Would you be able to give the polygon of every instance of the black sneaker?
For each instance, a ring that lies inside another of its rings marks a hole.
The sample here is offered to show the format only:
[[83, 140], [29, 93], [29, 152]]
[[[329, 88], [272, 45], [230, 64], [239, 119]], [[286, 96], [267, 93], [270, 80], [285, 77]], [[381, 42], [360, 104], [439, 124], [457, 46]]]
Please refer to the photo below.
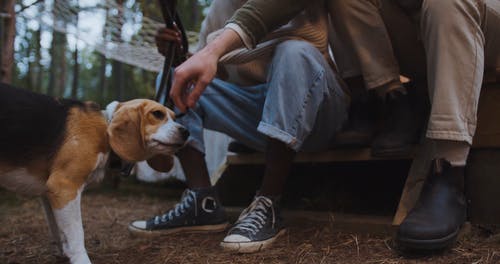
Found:
[[241, 214], [238, 220], [230, 230], [227, 235], [221, 243], [221, 247], [226, 250], [239, 252], [240, 253], [252, 253], [268, 247], [280, 236], [286, 232], [283, 225], [283, 221], [279, 214], [279, 210], [275, 204], [270, 198], [263, 196], [257, 196], [247, 209], [245, 209]]
[[183, 194], [180, 202], [164, 214], [160, 216], [156, 216], [148, 220], [139, 220], [131, 222], [128, 228], [130, 232], [134, 234], [147, 236], [176, 233], [181, 232], [192, 233], [205, 232], [219, 232], [225, 230], [228, 224], [225, 212], [218, 199], [215, 190], [212, 188], [194, 190], [186, 189]]

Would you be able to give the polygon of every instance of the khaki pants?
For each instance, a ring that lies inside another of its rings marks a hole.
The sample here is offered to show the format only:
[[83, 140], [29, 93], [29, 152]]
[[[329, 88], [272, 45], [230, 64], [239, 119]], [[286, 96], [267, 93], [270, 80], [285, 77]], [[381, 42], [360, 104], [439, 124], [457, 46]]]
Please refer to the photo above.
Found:
[[[489, 79], [485, 74], [500, 72], [500, 0], [424, 0], [421, 12], [413, 20], [389, 0], [329, 0], [329, 6], [336, 37], [333, 50], [336, 55], [335, 42], [351, 43], [353, 48], [345, 52], [354, 54], [350, 58], [358, 58], [357, 63], [347, 61], [350, 56], [340, 56], [337, 60], [341, 73], [361, 72], [369, 89], [384, 84], [399, 77], [400, 73], [415, 79], [427, 78], [432, 107], [427, 132], [427, 138], [461, 141], [465, 141], [471, 144], [476, 127], [477, 106], [481, 87], [484, 79]], [[353, 65], [359, 65], [359, 69], [352, 69]]]

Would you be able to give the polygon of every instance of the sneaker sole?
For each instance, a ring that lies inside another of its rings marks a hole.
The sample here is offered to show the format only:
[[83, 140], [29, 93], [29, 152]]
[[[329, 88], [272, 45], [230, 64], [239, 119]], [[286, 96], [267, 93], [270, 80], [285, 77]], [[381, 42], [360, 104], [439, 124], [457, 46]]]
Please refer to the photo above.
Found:
[[170, 229], [158, 230], [153, 230], [155, 231], [140, 229], [135, 227], [131, 225], [128, 226], [128, 230], [132, 235], [142, 237], [151, 237], [181, 233], [213, 233], [225, 231], [229, 227], [229, 223], [225, 221], [225, 223], [214, 225], [195, 226], [183, 227], [174, 228]]
[[225, 251], [229, 251], [237, 253], [254, 253], [269, 247], [277, 238], [285, 234], [286, 233], [286, 229], [281, 229], [283, 230], [279, 231], [277, 235], [273, 237], [263, 241], [253, 242], [221, 242], [220, 245], [223, 249]]

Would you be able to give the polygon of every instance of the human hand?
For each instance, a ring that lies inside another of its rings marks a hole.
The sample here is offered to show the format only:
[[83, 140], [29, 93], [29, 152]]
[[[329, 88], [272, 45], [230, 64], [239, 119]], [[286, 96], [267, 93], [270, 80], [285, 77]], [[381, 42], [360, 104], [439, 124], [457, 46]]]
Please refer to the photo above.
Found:
[[222, 33], [200, 51], [196, 53], [175, 69], [174, 75], [174, 79], [170, 93], [170, 97], [179, 110], [184, 113], [189, 108], [194, 108], [196, 103], [209, 83], [213, 80], [217, 72], [218, 61], [220, 57], [230, 51], [243, 45], [240, 37], [234, 30], [224, 30]]
[[212, 53], [202, 50], [200, 52], [196, 53], [174, 70], [174, 79], [170, 93], [170, 97], [179, 110], [184, 113], [189, 108], [193, 108], [208, 84], [212, 81], [216, 74], [217, 70], [218, 56]]
[[174, 23], [174, 29], [166, 28], [166, 27], [158, 29], [158, 30], [155, 36], [156, 45], [159, 53], [160, 53], [164, 56], [166, 56], [166, 52], [167, 43], [174, 43], [179, 46], [181, 51], [183, 52], [184, 48], [182, 44], [182, 34], [179, 28]]

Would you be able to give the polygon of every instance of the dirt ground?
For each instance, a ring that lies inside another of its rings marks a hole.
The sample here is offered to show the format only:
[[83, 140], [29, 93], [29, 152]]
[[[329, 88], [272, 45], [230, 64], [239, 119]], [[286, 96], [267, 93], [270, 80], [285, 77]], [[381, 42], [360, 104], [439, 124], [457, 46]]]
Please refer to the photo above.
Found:
[[[344, 233], [336, 229], [335, 223], [316, 222], [290, 225], [286, 234], [271, 249], [255, 254], [234, 254], [221, 251], [218, 244], [225, 234], [195, 234], [166, 236], [152, 239], [136, 238], [130, 236], [126, 228], [131, 220], [143, 218], [161, 212], [168, 207], [173, 205], [180, 194], [182, 189], [154, 188], [147, 187], [141, 189], [121, 188], [114, 190], [95, 189], [86, 192], [83, 197], [82, 206], [86, 245], [90, 258], [97, 264], [124, 263], [500, 263], [500, 236], [478, 227], [472, 227], [471, 231], [460, 240], [454, 248], [432, 256], [404, 258], [393, 249], [391, 236], [376, 236], [364, 234]], [[51, 245], [42, 209], [37, 199], [19, 197], [0, 189], [0, 263], [66, 263], [65, 259], [53, 255], [55, 247]]]

